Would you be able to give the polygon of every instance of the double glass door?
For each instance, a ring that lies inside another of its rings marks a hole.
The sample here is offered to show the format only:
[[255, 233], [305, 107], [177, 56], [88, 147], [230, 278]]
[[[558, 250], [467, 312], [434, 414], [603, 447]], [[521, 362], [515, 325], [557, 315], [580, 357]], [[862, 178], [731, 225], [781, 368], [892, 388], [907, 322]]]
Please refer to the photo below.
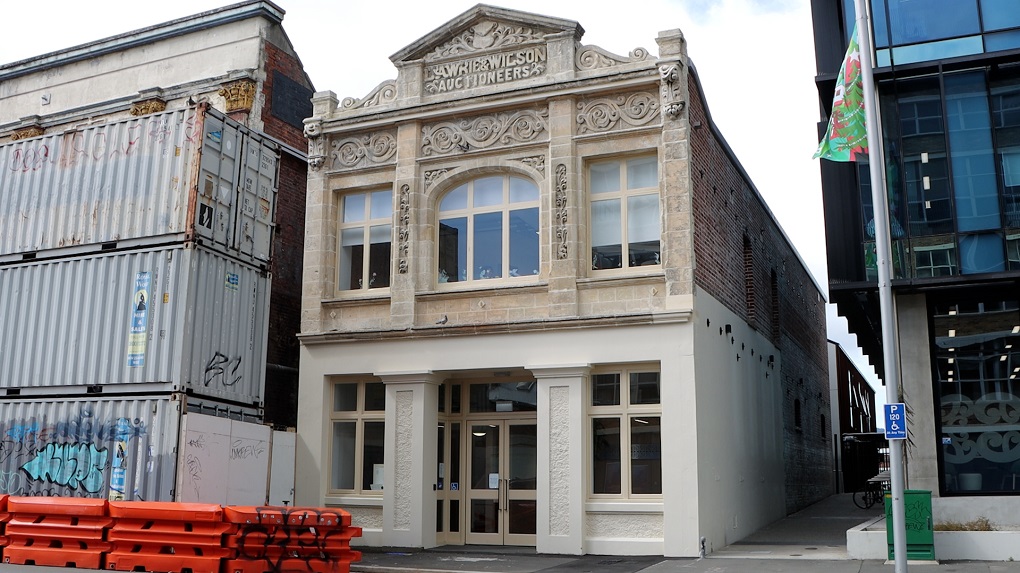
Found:
[[535, 420], [496, 420], [480, 421], [472, 420], [467, 422], [466, 477], [464, 496], [466, 535], [465, 542], [471, 544], [514, 545], [535, 545], [536, 524], [537, 433]]

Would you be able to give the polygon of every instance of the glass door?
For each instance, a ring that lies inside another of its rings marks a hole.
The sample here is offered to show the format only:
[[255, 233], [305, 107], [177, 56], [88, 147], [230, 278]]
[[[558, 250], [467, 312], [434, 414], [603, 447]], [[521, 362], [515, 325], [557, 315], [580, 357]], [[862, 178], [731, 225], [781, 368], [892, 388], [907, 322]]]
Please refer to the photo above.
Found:
[[536, 528], [537, 430], [534, 420], [521, 421], [509, 420], [469, 421], [470, 434], [468, 438], [469, 473], [466, 493], [467, 527], [466, 542], [473, 544], [512, 545], [534, 545]]

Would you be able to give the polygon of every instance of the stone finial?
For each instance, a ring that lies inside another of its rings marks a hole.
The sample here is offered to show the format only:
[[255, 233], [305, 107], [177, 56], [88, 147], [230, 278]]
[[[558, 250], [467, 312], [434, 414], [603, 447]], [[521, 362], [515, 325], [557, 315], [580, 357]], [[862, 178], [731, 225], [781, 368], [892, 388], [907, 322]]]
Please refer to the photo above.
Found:
[[685, 40], [682, 32], [678, 29], [669, 29], [671, 30], [660, 31], [656, 39], [659, 49], [659, 58], [674, 58], [678, 57], [685, 58]]
[[239, 112], [248, 112], [253, 108], [256, 91], [256, 82], [248, 78], [244, 78], [226, 84], [218, 91], [218, 95], [225, 98], [226, 113]]

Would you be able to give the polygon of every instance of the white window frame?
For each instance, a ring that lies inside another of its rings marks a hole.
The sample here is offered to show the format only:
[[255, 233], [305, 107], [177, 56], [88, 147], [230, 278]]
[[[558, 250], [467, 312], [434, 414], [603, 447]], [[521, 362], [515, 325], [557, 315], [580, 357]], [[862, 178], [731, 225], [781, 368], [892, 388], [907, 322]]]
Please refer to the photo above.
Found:
[[[374, 277], [370, 276], [371, 270], [371, 261], [372, 229], [384, 225], [389, 227], [390, 256], [386, 263], [389, 273], [389, 281], [393, 280], [393, 191], [391, 186], [340, 193], [338, 204], [336, 244], [336, 292], [341, 293], [365, 292], [370, 290], [384, 293], [388, 291], [389, 285], [378, 287], [373, 286]], [[360, 287], [349, 288], [350, 276], [345, 275], [345, 266], [343, 258], [343, 249], [344, 231], [362, 230], [362, 271], [359, 280]], [[364, 198], [364, 217], [353, 221], [345, 221], [347, 201], [359, 196]], [[380, 193], [389, 193], [388, 208], [383, 208], [383, 212], [376, 217], [372, 212], [372, 197]]]
[[[585, 172], [585, 180], [588, 200], [587, 209], [589, 227], [588, 238], [588, 261], [593, 275], [631, 274], [639, 267], [643, 270], [661, 269], [662, 243], [662, 207], [660, 193], [660, 173], [656, 154], [642, 154], [615, 157], [593, 158], [586, 163]], [[644, 262], [638, 265], [632, 265], [631, 243], [629, 217], [629, 200], [633, 198], [654, 196], [656, 200], [656, 219], [658, 238], [658, 252], [655, 263]], [[609, 202], [616, 201], [619, 205], [620, 229], [614, 231], [620, 232], [620, 267], [600, 268], [598, 261], [599, 255], [595, 253], [596, 225], [593, 209], [595, 204], [602, 201]], [[613, 163], [619, 164], [619, 179], [617, 191], [594, 192], [592, 167]], [[651, 159], [656, 171], [655, 183], [650, 186], [628, 188], [628, 170], [631, 162], [643, 161]]]
[[[345, 379], [333, 381], [330, 385], [330, 402], [327, 406], [330, 412], [328, 432], [329, 440], [328, 458], [327, 495], [369, 495], [381, 497], [383, 493], [380, 482], [376, 490], [369, 484], [362, 483], [364, 474], [365, 422], [383, 423], [383, 436], [385, 436], [385, 408], [378, 410], [366, 410], [366, 386], [371, 384], [376, 391], [380, 389], [385, 393], [383, 382]], [[355, 423], [355, 437], [353, 453], [354, 488], [335, 488], [336, 455], [335, 428], [337, 423]], [[352, 410], [336, 410], [338, 386], [356, 386], [356, 407]], [[385, 451], [385, 437], [383, 447]]]
[[[591, 501], [619, 501], [624, 500], [647, 501], [662, 501], [662, 486], [659, 493], [641, 494], [631, 493], [631, 460], [632, 451], [631, 420], [643, 418], [658, 418], [660, 430], [660, 484], [662, 483], [663, 455], [661, 427], [663, 415], [661, 402], [662, 382], [661, 372], [658, 365], [650, 364], [594, 368], [588, 378], [585, 399], [587, 408], [586, 423], [586, 455], [589, 469], [586, 481], [586, 490]], [[595, 493], [595, 463], [593, 422], [597, 419], [615, 419], [620, 423], [620, 493]], [[659, 385], [660, 401], [654, 404], [630, 404], [630, 374], [654, 373], [659, 375]], [[619, 375], [619, 405], [593, 406], [595, 379], [596, 375]]]

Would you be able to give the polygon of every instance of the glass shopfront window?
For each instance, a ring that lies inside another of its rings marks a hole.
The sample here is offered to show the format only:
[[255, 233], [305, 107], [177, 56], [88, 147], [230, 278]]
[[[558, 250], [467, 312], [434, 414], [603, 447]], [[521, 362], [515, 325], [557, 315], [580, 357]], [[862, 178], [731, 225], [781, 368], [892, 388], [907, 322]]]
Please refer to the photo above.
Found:
[[942, 490], [947, 494], [971, 495], [981, 493], [998, 495], [1020, 493], [1020, 382], [1016, 379], [1020, 372], [1020, 304], [1017, 299], [988, 297], [978, 302], [963, 303], [943, 302], [933, 304], [931, 322], [934, 333], [934, 357], [937, 373], [936, 389], [940, 410], [940, 432], [942, 464]]

